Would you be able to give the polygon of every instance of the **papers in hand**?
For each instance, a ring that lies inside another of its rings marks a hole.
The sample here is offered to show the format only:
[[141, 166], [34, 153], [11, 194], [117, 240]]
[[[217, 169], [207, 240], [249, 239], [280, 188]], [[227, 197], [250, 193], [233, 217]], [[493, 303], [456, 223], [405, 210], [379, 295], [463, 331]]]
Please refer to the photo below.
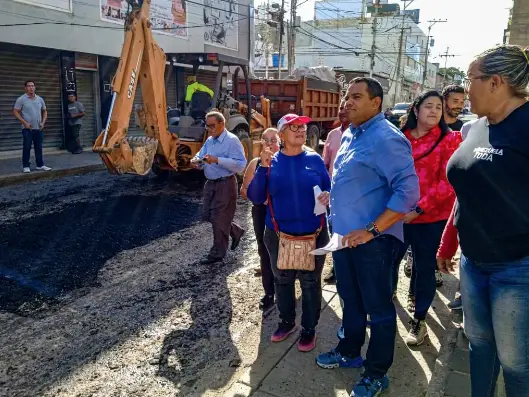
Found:
[[314, 193], [315, 204], [314, 209], [314, 215], [318, 215], [326, 213], [326, 206], [325, 206], [318, 201], [318, 197], [322, 192], [319, 186], [317, 185], [313, 187]]
[[316, 249], [310, 252], [309, 254], [316, 255], [324, 255], [330, 252], [336, 251], [346, 247], [343, 246], [343, 236], [336, 233], [334, 233], [331, 238], [328, 244], [322, 248]]

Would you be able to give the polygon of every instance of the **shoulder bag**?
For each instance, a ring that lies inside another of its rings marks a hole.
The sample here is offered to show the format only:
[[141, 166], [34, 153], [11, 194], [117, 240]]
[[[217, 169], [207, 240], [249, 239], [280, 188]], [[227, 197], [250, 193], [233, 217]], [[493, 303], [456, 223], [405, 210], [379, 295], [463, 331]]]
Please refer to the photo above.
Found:
[[[281, 270], [292, 270], [315, 271], [315, 256], [308, 253], [316, 249], [316, 240], [324, 226], [325, 217], [323, 213], [321, 216], [320, 226], [315, 233], [307, 235], [297, 236], [293, 236], [280, 231], [275, 216], [269, 191], [267, 186], [267, 199], [270, 211], [271, 219], [274, 226], [274, 230], [278, 236], [279, 243], [278, 248], [277, 268]], [[269, 181], [271, 166], [269, 166], [267, 176]]]

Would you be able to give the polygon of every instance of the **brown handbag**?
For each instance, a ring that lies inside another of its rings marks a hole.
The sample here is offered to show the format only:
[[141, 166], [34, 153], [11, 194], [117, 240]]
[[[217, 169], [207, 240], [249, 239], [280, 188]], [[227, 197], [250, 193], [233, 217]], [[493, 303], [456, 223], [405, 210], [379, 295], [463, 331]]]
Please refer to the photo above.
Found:
[[[323, 213], [321, 217], [320, 226], [315, 233], [307, 235], [297, 236], [293, 236], [279, 231], [279, 228], [273, 210], [271, 198], [267, 187], [267, 199], [270, 211], [271, 219], [274, 226], [274, 230], [278, 236], [279, 244], [278, 249], [277, 268], [281, 270], [292, 270], [315, 271], [315, 255], [308, 254], [316, 248], [316, 240], [323, 228], [325, 218]], [[270, 175], [270, 166], [268, 172], [268, 178]]]

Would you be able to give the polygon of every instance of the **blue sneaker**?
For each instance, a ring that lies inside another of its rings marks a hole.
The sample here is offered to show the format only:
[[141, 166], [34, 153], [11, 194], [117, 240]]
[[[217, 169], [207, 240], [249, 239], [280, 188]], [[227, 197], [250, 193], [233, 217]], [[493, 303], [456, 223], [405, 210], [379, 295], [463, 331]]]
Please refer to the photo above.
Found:
[[374, 397], [378, 396], [384, 392], [388, 388], [389, 384], [389, 380], [387, 376], [381, 378], [375, 379], [368, 377], [364, 377], [358, 382], [354, 386], [350, 396], [353, 397]]
[[354, 358], [343, 356], [338, 352], [334, 349], [327, 353], [323, 353], [316, 357], [316, 364], [322, 368], [331, 369], [340, 367], [345, 368], [360, 368], [363, 364], [363, 360], [361, 356]]
[[338, 330], [337, 332], [337, 336], [339, 340], [345, 339], [344, 333], [344, 329], [342, 325]]

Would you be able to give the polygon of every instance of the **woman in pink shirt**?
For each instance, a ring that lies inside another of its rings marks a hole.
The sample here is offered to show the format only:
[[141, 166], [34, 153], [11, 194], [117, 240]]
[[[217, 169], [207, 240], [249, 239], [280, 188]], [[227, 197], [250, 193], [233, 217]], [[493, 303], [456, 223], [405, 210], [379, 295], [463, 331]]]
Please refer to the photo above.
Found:
[[[345, 110], [345, 101], [342, 101], [339, 108], [338, 119], [339, 117], [340, 126], [330, 131], [325, 142], [323, 153], [323, 157], [324, 163], [329, 173], [332, 182], [333, 165], [338, 151], [340, 147], [342, 135], [346, 128], [348, 128], [349, 122]], [[335, 282], [334, 266], [329, 274], [324, 279], [325, 282], [330, 283]], [[329, 230], [332, 236], [332, 226], [329, 225], [330, 229]]]
[[344, 110], [344, 101], [342, 101], [340, 105], [338, 116], [340, 122], [340, 126], [330, 131], [325, 142], [323, 153], [323, 157], [325, 165], [329, 172], [329, 176], [332, 178], [333, 166], [335, 158], [340, 147], [341, 142], [341, 138], [344, 130], [348, 127], [349, 123], [347, 119], [346, 114]]

